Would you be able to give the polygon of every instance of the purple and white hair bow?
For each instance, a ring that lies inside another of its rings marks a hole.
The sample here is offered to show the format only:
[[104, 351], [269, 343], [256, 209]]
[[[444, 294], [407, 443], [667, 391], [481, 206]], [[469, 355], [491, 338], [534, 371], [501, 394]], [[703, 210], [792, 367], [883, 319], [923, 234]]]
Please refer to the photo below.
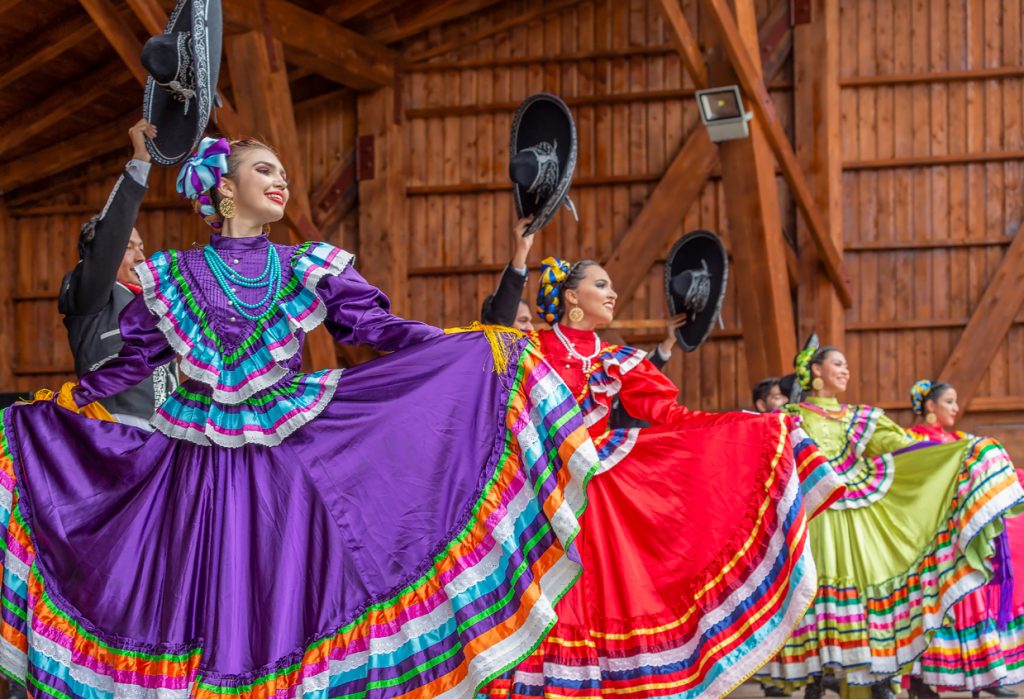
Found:
[[179, 172], [175, 188], [184, 198], [200, 200], [200, 213], [205, 216], [215, 214], [215, 209], [207, 192], [220, 185], [222, 175], [228, 172], [227, 156], [230, 152], [230, 145], [225, 138], [216, 139], [206, 136], [200, 143], [195, 153], [186, 159]]

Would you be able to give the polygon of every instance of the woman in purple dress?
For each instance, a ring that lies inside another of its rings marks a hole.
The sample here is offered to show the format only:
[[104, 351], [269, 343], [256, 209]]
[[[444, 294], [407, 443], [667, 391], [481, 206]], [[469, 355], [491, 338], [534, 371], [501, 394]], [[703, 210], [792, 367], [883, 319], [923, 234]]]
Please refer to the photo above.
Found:
[[[464, 697], [532, 651], [555, 620], [554, 605], [581, 573], [572, 544], [584, 504], [584, 485], [598, 462], [571, 393], [523, 339], [474, 332], [445, 336], [439, 329], [391, 315], [387, 298], [353, 270], [351, 254], [327, 244], [280, 245], [267, 240], [265, 225], [281, 219], [288, 199], [287, 179], [276, 154], [260, 143], [205, 140], [183, 168], [177, 185], [215, 230], [205, 248], [158, 253], [138, 268], [144, 291], [119, 317], [124, 348], [119, 356], [81, 379], [73, 400], [80, 407], [133, 385], [177, 355], [186, 381], [165, 400], [152, 420], [156, 432], [90, 419], [49, 400], [5, 410], [0, 445], [0, 534], [3, 538], [0, 667], [40, 693], [58, 697]], [[303, 335], [322, 323], [340, 343], [363, 343], [393, 354], [350, 370], [300, 371]]]

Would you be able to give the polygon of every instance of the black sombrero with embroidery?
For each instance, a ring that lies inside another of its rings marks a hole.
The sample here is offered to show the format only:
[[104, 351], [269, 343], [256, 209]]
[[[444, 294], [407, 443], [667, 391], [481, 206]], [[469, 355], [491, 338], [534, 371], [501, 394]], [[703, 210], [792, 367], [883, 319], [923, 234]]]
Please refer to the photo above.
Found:
[[666, 260], [665, 273], [665, 284], [668, 308], [671, 316], [687, 313], [686, 323], [675, 330], [677, 341], [684, 351], [690, 352], [698, 348], [708, 337], [714, 324], [719, 318], [728, 276], [728, 260], [724, 246], [718, 236], [707, 230], [696, 230], [685, 235], [673, 246]]
[[568, 194], [577, 159], [577, 134], [570, 109], [560, 98], [548, 93], [538, 93], [529, 97], [520, 105], [513, 118], [510, 149], [510, 177], [513, 183], [513, 194], [517, 214], [520, 218], [532, 215], [534, 219], [523, 235], [531, 235], [542, 228], [564, 204], [578, 220], [575, 208]]
[[183, 160], [194, 150], [204, 133], [215, 101], [222, 46], [222, 25], [221, 0], [178, 0], [163, 34], [149, 38], [142, 50], [141, 62], [149, 73], [144, 95], [143, 116], [158, 128], [157, 138], [146, 140], [146, 146], [155, 162], [165, 165], [173, 165]]

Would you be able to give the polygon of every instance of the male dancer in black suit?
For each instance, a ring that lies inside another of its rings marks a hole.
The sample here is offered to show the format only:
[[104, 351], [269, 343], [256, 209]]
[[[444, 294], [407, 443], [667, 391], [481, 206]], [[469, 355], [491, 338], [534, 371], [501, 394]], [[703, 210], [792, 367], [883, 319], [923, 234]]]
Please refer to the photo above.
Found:
[[[76, 373], [80, 376], [117, 356], [123, 345], [117, 320], [121, 310], [142, 291], [134, 267], [145, 260], [142, 238], [134, 226], [146, 188], [151, 158], [145, 147], [144, 136], [156, 137], [156, 127], [141, 119], [128, 131], [134, 154], [113, 189], [102, 211], [82, 227], [79, 239], [79, 262], [62, 280], [59, 302], [75, 363]], [[148, 422], [157, 407], [177, 384], [177, 366], [171, 364], [157, 368], [153, 375], [132, 388], [100, 402], [120, 421], [151, 430]]]

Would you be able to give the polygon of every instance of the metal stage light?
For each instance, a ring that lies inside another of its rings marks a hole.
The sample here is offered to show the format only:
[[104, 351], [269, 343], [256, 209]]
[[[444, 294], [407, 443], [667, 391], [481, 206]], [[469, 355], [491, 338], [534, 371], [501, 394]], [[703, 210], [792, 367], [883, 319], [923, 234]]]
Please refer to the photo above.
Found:
[[707, 128], [711, 141], [718, 142], [749, 137], [748, 123], [753, 115], [745, 111], [739, 87], [735, 85], [700, 90], [695, 93], [702, 121]]

